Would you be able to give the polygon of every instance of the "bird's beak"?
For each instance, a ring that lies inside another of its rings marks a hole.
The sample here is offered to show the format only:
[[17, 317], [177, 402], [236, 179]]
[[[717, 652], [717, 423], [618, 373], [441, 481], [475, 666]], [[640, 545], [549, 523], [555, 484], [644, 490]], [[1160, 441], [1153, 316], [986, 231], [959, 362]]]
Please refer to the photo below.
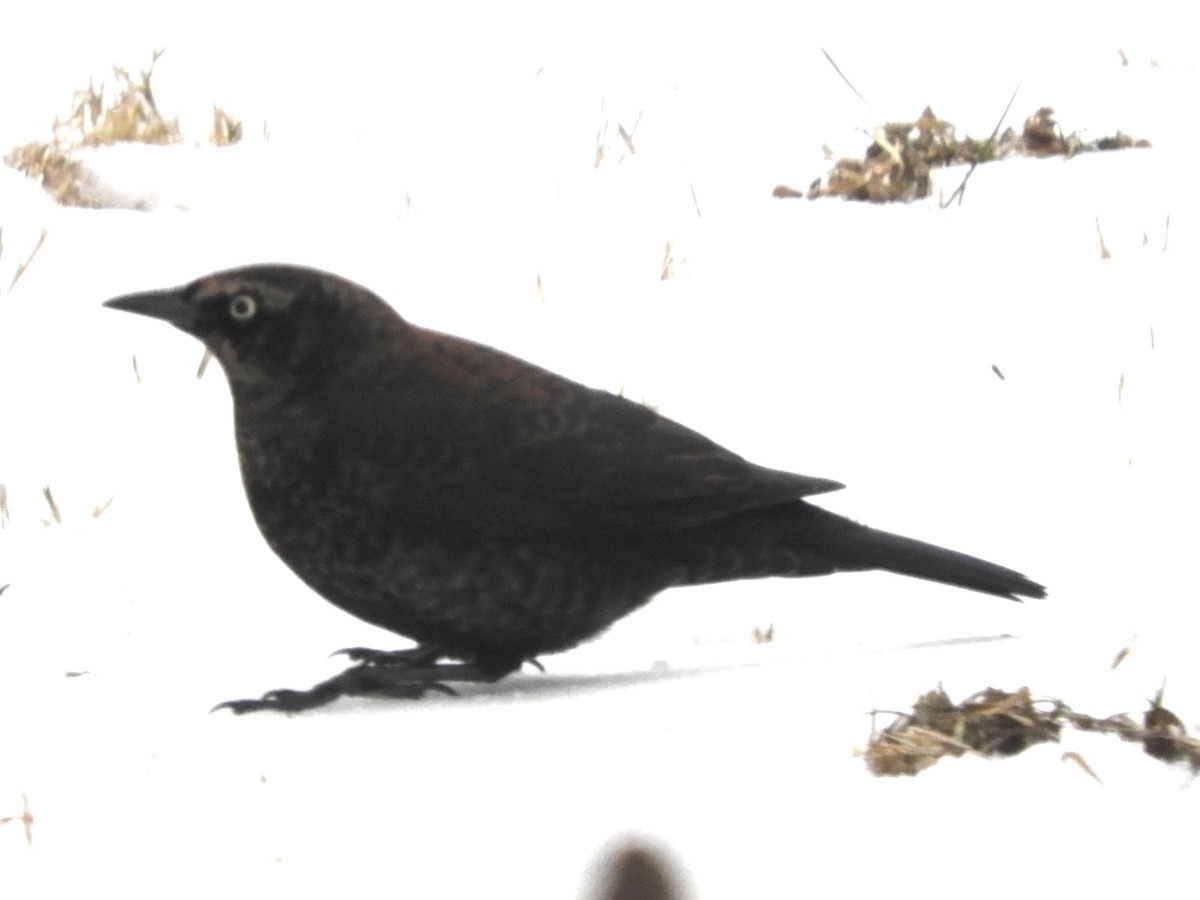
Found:
[[185, 298], [182, 288], [175, 288], [127, 295], [104, 301], [104, 306], [163, 320], [190, 334], [194, 329], [196, 312], [194, 305]]

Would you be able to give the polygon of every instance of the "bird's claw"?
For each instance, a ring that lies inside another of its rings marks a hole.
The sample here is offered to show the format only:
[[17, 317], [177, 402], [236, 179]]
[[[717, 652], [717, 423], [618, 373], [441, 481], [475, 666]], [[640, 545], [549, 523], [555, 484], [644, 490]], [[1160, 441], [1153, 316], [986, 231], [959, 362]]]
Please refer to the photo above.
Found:
[[[417, 699], [429, 692], [439, 692], [449, 696], [458, 696], [458, 692], [448, 685], [434, 680], [390, 681], [380, 675], [382, 670], [364, 662], [308, 690], [278, 689], [266, 692], [260, 699], [225, 701], [213, 707], [211, 712], [229, 708], [235, 715], [268, 710], [288, 713], [300, 712], [323, 706], [342, 696], [368, 697], [394, 699]], [[396, 674], [401, 674], [403, 670], [395, 669]]]
[[242, 715], [246, 713], [268, 710], [283, 712], [288, 714], [315, 708], [330, 702], [342, 692], [321, 691], [320, 685], [308, 691], [285, 689], [270, 690], [259, 699], [247, 699], [227, 701], [218, 704], [209, 711], [214, 712], [223, 709], [229, 709], [236, 715]]

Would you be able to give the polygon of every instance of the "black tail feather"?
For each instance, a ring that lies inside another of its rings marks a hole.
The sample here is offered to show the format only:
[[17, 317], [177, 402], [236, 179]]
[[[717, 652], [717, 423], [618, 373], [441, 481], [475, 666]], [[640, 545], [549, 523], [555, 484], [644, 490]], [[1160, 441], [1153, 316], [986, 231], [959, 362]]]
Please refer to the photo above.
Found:
[[1017, 571], [959, 552], [917, 540], [867, 527], [810, 505], [814, 515], [805, 529], [808, 548], [823, 556], [838, 570], [883, 570], [1017, 600], [1022, 597], [1045, 598], [1046, 589]]

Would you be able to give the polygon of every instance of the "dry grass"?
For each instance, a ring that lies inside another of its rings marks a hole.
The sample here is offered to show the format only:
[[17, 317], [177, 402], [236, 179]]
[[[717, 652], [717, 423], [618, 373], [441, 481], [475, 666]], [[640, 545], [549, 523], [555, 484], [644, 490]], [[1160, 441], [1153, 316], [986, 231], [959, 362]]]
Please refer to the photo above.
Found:
[[232, 116], [222, 108], [214, 105], [213, 110], [213, 125], [209, 140], [213, 144], [220, 147], [233, 145], [239, 142], [243, 136], [243, 127], [241, 121]]
[[634, 135], [641, 122], [643, 114], [641, 110], [628, 130], [622, 122], [616, 122], [616, 138], [609, 134], [612, 121], [605, 112], [605, 101], [602, 99], [600, 111], [603, 119], [596, 132], [593, 160], [593, 168], [598, 168], [605, 160], [613, 159], [617, 165], [627, 158], [636, 155], [637, 151], [634, 142]]
[[27, 844], [32, 845], [34, 817], [29, 809], [28, 799], [26, 795], [22, 793], [21, 797], [23, 810], [20, 814], [7, 816], [0, 819], [0, 826], [12, 823], [20, 823], [23, 829]]
[[[43, 245], [47, 237], [48, 232], [46, 228], [42, 226], [38, 237], [33, 246], [25, 256], [17, 262], [5, 291], [10, 294], [24, 274]], [[3, 239], [3, 228], [0, 228], [0, 259], [4, 256], [5, 245]], [[2, 485], [0, 485], [0, 501], [3, 501]]]
[[[35, 141], [13, 149], [3, 158], [6, 164], [39, 181], [59, 205], [93, 207], [98, 205], [81, 187], [86, 178], [86, 171], [76, 155], [78, 150], [130, 142], [157, 145], [177, 144], [183, 140], [177, 120], [164, 118], [157, 106], [152, 85], [154, 67], [164, 51], [154, 51], [149, 68], [142, 70], [136, 79], [123, 67], [113, 66], [114, 88], [106, 94], [106, 85], [89, 81], [87, 88], [75, 92], [69, 113], [65, 119], [55, 118], [49, 142]], [[210, 141], [220, 147], [238, 143], [242, 136], [242, 123], [215, 105]]]
[[774, 623], [770, 623], [764, 628], [754, 625], [751, 635], [751, 639], [754, 643], [759, 644], [771, 643], [775, 637]]
[[[1140, 743], [1148, 756], [1167, 762], [1185, 761], [1194, 773], [1200, 773], [1200, 741], [1188, 734], [1178, 715], [1163, 706], [1161, 688], [1144, 713], [1140, 725], [1126, 714], [1098, 718], [1074, 711], [1061, 699], [1034, 700], [1027, 686], [1011, 693], [988, 687], [956, 705], [940, 686], [918, 698], [910, 713], [895, 713], [896, 719], [881, 731], [875, 730], [863, 755], [872, 773], [879, 775], [914, 775], [946, 756], [958, 757], [967, 754], [990, 757], [1015, 755], [1039, 743], [1058, 740], [1063, 728], [1069, 726], [1081, 731], [1113, 734], [1128, 742]], [[1099, 782], [1099, 778], [1078, 753], [1066, 753], [1062, 759], [1074, 762]]]
[[824, 176], [815, 180], [806, 192], [780, 184], [772, 193], [778, 198], [818, 197], [837, 196], [854, 200], [878, 202], [908, 202], [928, 197], [931, 192], [931, 173], [933, 169], [958, 164], [975, 165], [1015, 157], [1075, 156], [1079, 153], [1150, 146], [1148, 141], [1135, 139], [1118, 131], [1115, 135], [1085, 142], [1077, 132], [1064, 136], [1053, 116], [1054, 110], [1044, 106], [1026, 118], [1020, 133], [1010, 128], [999, 134], [999, 126], [986, 141], [971, 138], [957, 139], [955, 125], [937, 117], [928, 105], [915, 121], [886, 124], [875, 129], [872, 140], [862, 159], [843, 158]]
[[28, 268], [34, 258], [43, 245], [48, 234], [47, 230], [44, 226], [40, 231], [39, 237], [30, 252], [18, 263], [8, 287], [10, 293], [17, 283]]
[[[60, 511], [49, 486], [44, 486], [42, 492], [45, 500], [49, 508], [52, 518], [54, 524], [62, 524], [62, 517]], [[50, 524], [49, 521], [44, 520], [45, 524]]]

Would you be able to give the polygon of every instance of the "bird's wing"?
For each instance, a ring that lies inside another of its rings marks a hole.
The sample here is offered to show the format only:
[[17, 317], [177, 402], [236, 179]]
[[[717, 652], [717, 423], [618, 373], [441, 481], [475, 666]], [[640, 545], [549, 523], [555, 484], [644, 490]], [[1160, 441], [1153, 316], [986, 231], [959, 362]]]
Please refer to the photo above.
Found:
[[443, 363], [463, 351], [487, 380], [474, 380], [458, 371], [421, 371], [422, 390], [380, 387], [362, 399], [343, 433], [365, 480], [392, 486], [376, 498], [400, 519], [430, 531], [511, 538], [548, 537], [566, 531], [575, 536], [649, 533], [690, 527], [742, 512], [840, 488], [840, 483], [756, 466], [694, 431], [627, 399], [586, 387], [489, 348], [456, 341], [436, 359]]
[[748, 509], [772, 505], [843, 487], [837, 482], [757, 466], [694, 431], [643, 406], [603, 392], [589, 391], [586, 397], [578, 394], [557, 425], [512, 444], [480, 478], [504, 492], [538, 497], [549, 505], [584, 518], [576, 527], [592, 522], [602, 528], [657, 531], [688, 527], [720, 519]]

